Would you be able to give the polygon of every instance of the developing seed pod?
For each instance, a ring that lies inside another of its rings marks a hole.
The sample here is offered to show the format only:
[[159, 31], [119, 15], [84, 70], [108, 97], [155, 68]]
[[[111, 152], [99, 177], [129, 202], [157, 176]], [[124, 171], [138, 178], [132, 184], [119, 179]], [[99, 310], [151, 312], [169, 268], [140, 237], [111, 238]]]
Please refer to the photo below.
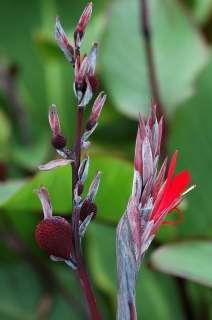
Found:
[[67, 144], [67, 140], [62, 134], [58, 134], [55, 136], [53, 136], [52, 141], [51, 140], [53, 146], [55, 147], [53, 148], [59, 149], [63, 149]]
[[60, 217], [54, 217], [42, 220], [37, 226], [35, 232], [35, 237], [36, 241], [41, 249], [45, 251], [50, 255], [65, 259], [69, 259], [71, 254], [72, 246], [72, 231], [71, 224], [67, 222], [64, 218]]

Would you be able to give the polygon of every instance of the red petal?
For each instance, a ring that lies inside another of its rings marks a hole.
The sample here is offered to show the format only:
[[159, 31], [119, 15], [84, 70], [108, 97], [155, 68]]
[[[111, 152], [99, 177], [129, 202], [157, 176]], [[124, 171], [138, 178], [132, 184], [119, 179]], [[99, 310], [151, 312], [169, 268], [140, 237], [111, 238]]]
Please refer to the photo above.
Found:
[[168, 206], [177, 198], [181, 195], [188, 185], [190, 181], [191, 178], [189, 172], [185, 170], [184, 170], [174, 177], [172, 181], [171, 182], [170, 187], [165, 196], [163, 200], [163, 208]]

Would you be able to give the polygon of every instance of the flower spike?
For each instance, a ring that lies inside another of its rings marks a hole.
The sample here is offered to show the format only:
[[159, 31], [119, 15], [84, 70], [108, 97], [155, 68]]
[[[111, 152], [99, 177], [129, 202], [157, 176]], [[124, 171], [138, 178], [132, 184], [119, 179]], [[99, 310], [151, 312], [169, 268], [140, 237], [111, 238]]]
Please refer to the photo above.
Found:
[[[165, 177], [167, 162], [166, 158], [158, 174], [158, 160], [160, 152], [163, 119], [157, 120], [156, 113], [156, 106], [153, 105], [149, 118], [146, 122], [140, 116], [135, 148], [134, 173], [132, 192], [126, 210], [121, 219], [118, 225], [117, 232], [117, 249], [118, 285], [119, 289], [118, 300], [118, 320], [124, 319], [130, 319], [131, 312], [129, 306], [129, 302], [135, 307], [135, 283], [140, 266], [145, 253], [154, 238], [156, 233], [162, 224], [173, 225], [182, 222], [183, 215], [178, 206], [182, 200], [187, 190], [191, 190], [192, 188], [187, 189], [191, 179], [189, 172], [185, 170], [174, 176], [175, 169], [178, 151], [175, 152], [171, 160], [166, 179]], [[170, 214], [173, 210], [177, 211], [179, 215], [179, 219], [173, 222], [165, 220], [168, 214]]]

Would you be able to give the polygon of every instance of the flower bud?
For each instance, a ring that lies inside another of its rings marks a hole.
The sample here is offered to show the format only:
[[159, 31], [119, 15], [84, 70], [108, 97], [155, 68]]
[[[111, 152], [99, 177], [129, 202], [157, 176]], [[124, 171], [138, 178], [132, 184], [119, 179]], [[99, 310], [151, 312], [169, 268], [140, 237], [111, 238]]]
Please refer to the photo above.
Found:
[[80, 48], [80, 46], [84, 36], [85, 30], [90, 19], [92, 12], [92, 6], [93, 8], [92, 2], [89, 2], [85, 8], [80, 18], [75, 30], [74, 34], [75, 44], [76, 48]]
[[86, 130], [88, 131], [92, 129], [95, 125], [97, 122], [99, 118], [103, 107], [106, 99], [106, 94], [105, 96], [104, 92], [101, 92], [98, 96], [95, 101], [89, 118], [86, 126]]
[[60, 258], [69, 259], [71, 254], [72, 244], [72, 231], [71, 224], [67, 222], [64, 218], [60, 217], [53, 217], [51, 218], [42, 220], [36, 227], [35, 235], [36, 241], [41, 249], [42, 249], [48, 253], [48, 255], [52, 255]]
[[93, 214], [93, 218], [92, 219], [96, 216], [97, 212], [97, 207], [95, 203], [91, 202], [87, 199], [85, 199], [82, 205], [80, 212], [80, 220], [83, 221], [87, 218], [86, 217], [90, 215], [91, 214]]
[[67, 142], [66, 138], [61, 134], [57, 134], [56, 136], [53, 136], [52, 141], [51, 140], [53, 146], [57, 149], [62, 149], [66, 146]]

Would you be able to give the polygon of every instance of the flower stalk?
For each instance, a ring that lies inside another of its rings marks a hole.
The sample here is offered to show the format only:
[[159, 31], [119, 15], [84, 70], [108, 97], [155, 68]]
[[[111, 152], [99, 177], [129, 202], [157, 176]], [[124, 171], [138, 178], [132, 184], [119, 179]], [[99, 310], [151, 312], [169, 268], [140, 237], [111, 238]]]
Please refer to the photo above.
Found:
[[83, 191], [89, 168], [89, 157], [85, 156], [81, 163], [81, 151], [85, 150], [89, 147], [90, 143], [88, 139], [97, 127], [99, 117], [106, 99], [106, 95], [102, 92], [98, 95], [91, 110], [90, 116], [84, 128], [83, 124], [84, 110], [92, 98], [98, 86], [98, 81], [95, 76], [96, 59], [98, 43], [93, 44], [89, 53], [81, 56], [81, 46], [85, 35], [85, 31], [91, 16], [93, 4], [89, 2], [86, 7], [81, 16], [74, 32], [72, 45], [68, 38], [61, 25], [58, 17], [56, 18], [55, 31], [55, 37], [57, 42], [65, 57], [74, 69], [74, 80], [73, 87], [77, 102], [76, 105], [76, 124], [75, 141], [72, 148], [67, 148], [67, 140], [62, 133], [59, 117], [56, 106], [52, 105], [49, 109], [49, 121], [52, 134], [52, 144], [61, 158], [53, 160], [46, 164], [39, 166], [39, 170], [51, 170], [57, 167], [67, 165], [71, 165], [72, 171], [72, 188], [71, 201], [72, 207], [71, 218], [69, 222], [65, 218], [53, 216], [53, 212], [48, 192], [45, 187], [41, 186], [38, 193], [43, 208], [44, 218], [37, 226], [35, 235], [38, 245], [49, 254], [50, 258], [54, 261], [62, 261], [75, 270], [79, 277], [89, 311], [90, 319], [95, 320], [100, 320], [101, 316], [98, 310], [95, 298], [83, 257], [81, 249], [81, 243], [87, 228], [92, 219], [96, 216], [97, 210], [95, 202], [95, 197], [98, 189], [100, 178], [100, 172], [98, 172], [90, 186], [87, 196], [83, 197]]

